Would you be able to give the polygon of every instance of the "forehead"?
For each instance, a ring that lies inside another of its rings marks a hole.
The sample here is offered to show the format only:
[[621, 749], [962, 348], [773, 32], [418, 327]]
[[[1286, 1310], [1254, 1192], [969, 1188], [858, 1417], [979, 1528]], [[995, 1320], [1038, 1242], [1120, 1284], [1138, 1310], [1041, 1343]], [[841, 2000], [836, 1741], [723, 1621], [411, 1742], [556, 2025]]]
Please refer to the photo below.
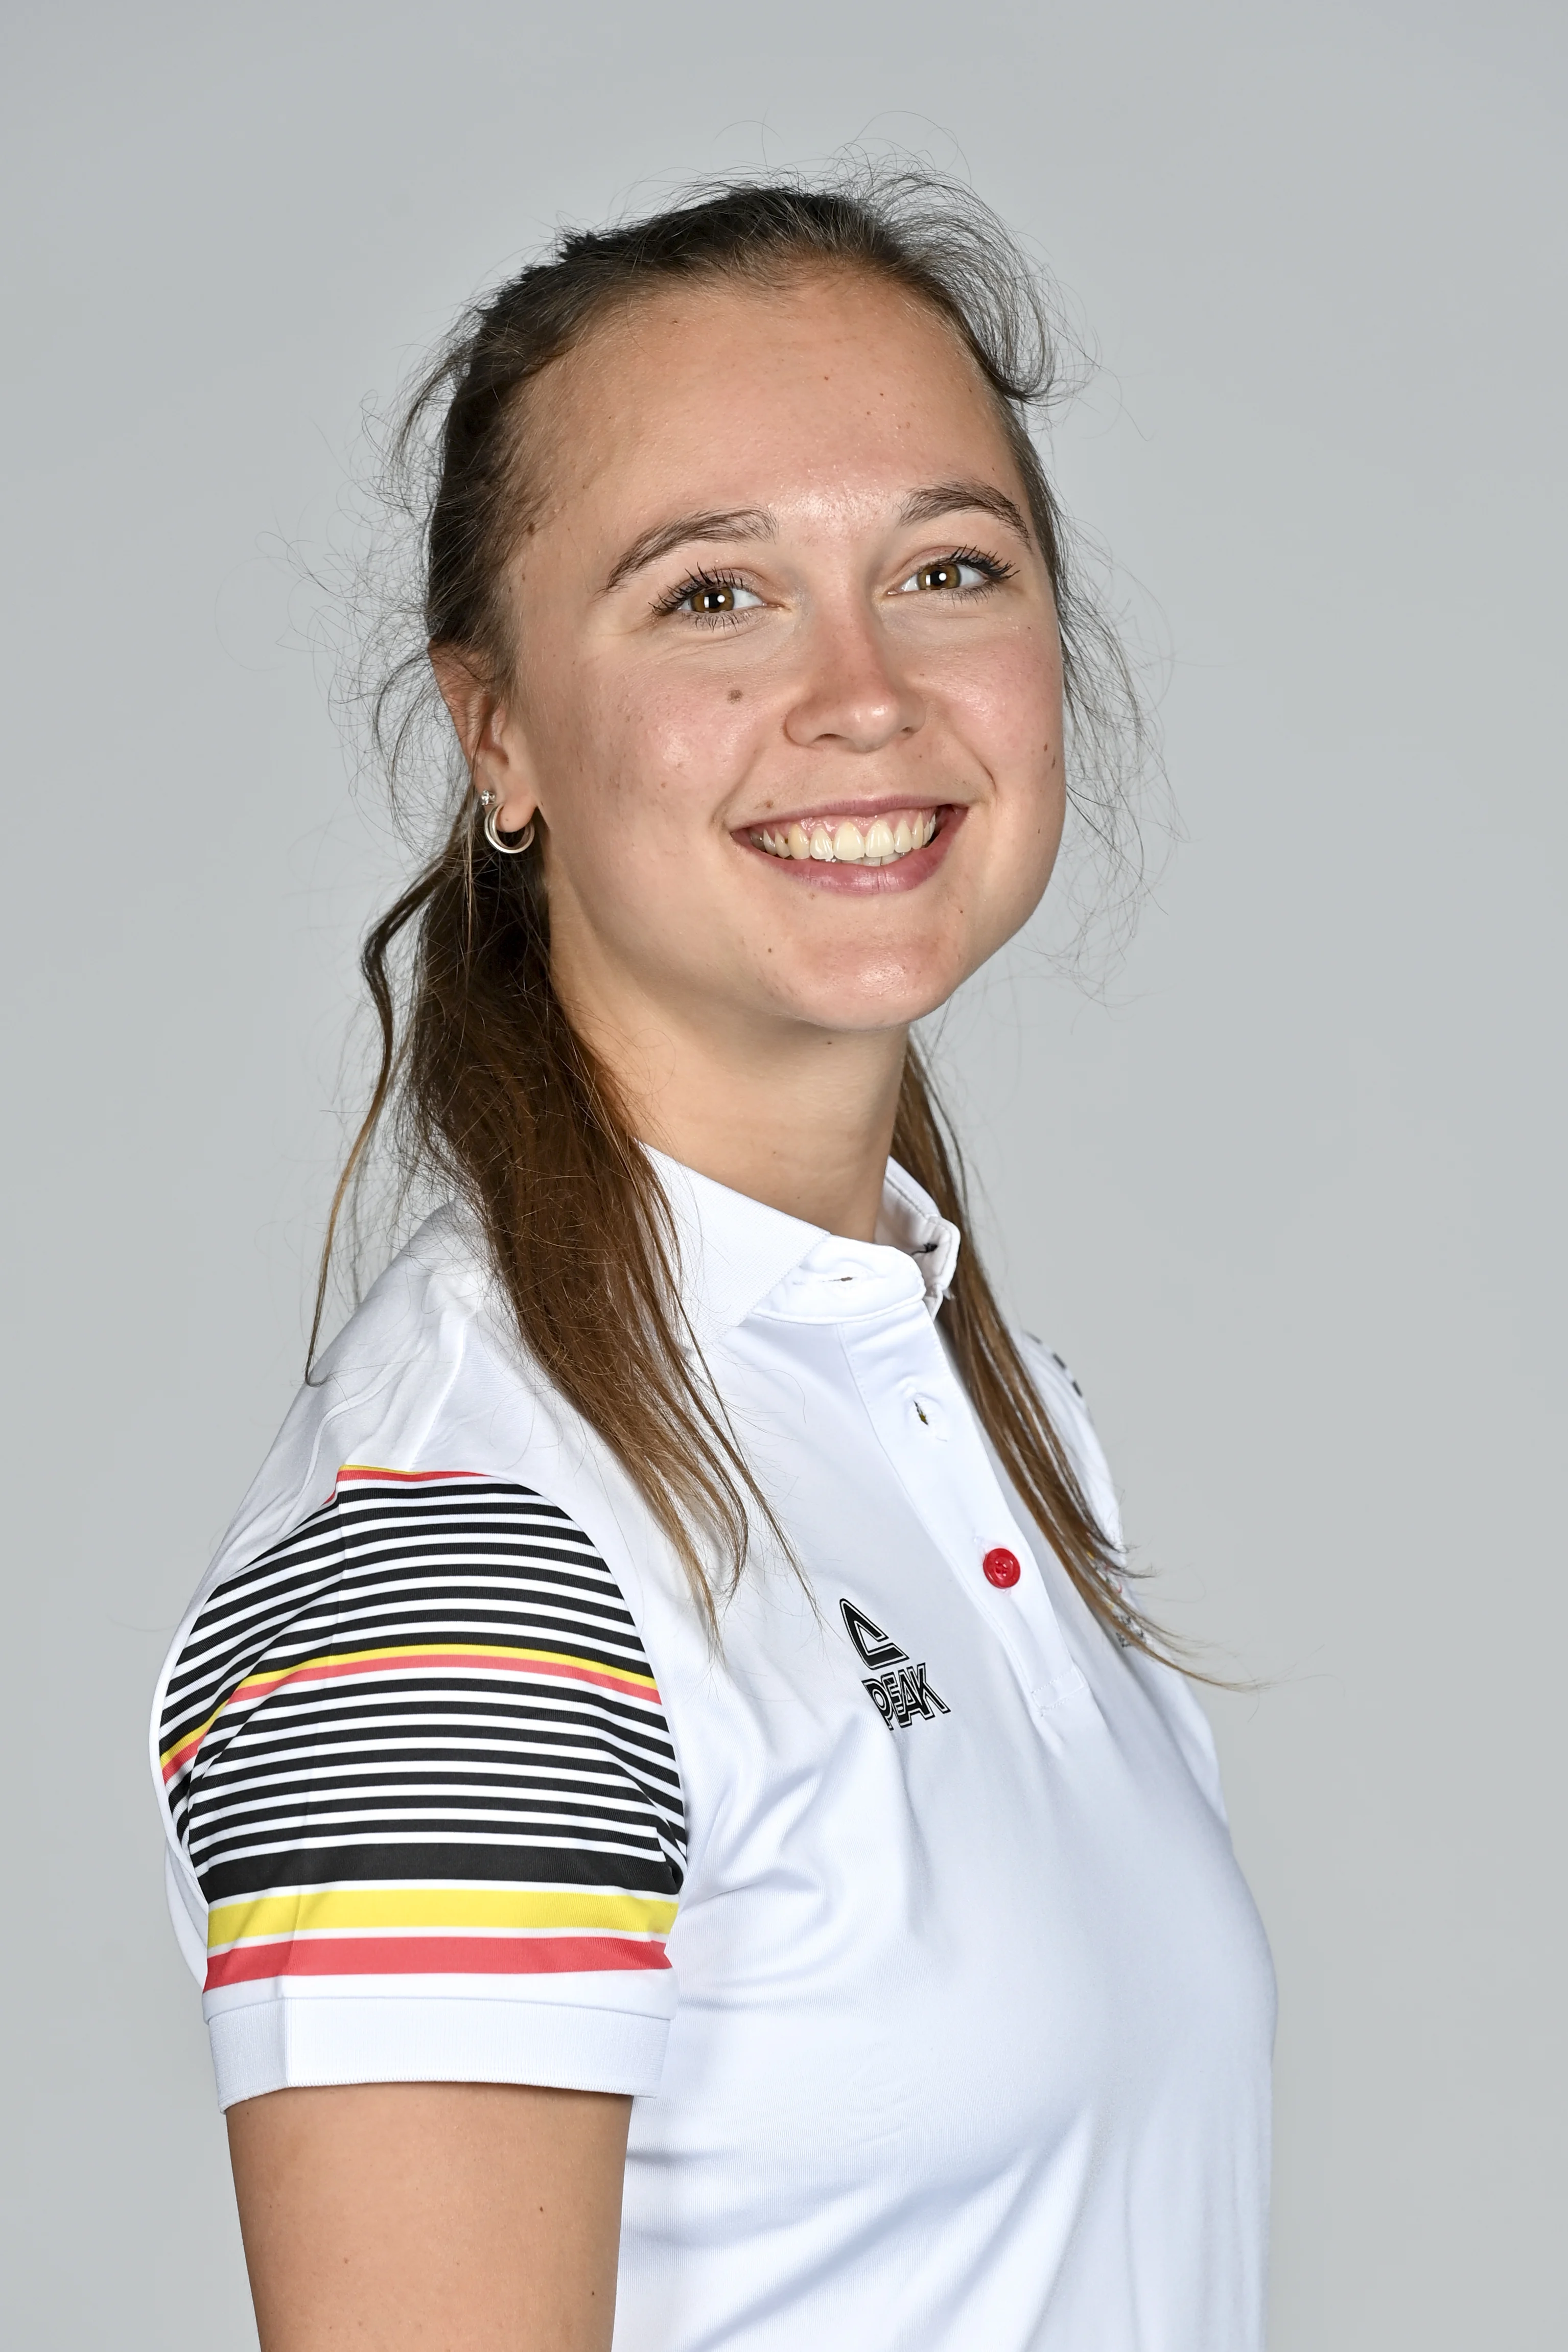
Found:
[[525, 461], [540, 492], [539, 526], [573, 515], [584, 530], [639, 528], [648, 509], [886, 501], [920, 484], [982, 474], [1016, 496], [1021, 488], [995, 397], [953, 324], [913, 292], [862, 271], [805, 274], [779, 286], [702, 283], [661, 289], [599, 320], [578, 347], [537, 383], [524, 420]]

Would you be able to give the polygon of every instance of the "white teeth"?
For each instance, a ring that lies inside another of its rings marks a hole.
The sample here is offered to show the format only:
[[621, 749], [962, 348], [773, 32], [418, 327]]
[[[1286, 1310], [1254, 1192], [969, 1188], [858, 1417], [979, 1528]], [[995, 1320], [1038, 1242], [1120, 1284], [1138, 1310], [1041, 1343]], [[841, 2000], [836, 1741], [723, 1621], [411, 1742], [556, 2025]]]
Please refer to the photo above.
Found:
[[834, 824], [823, 818], [791, 821], [787, 826], [754, 828], [749, 836], [753, 844], [769, 855], [785, 860], [857, 863], [879, 866], [894, 863], [927, 844], [934, 836], [938, 824], [934, 810], [898, 815], [894, 821], [878, 815], [863, 828], [856, 820], [845, 818]]

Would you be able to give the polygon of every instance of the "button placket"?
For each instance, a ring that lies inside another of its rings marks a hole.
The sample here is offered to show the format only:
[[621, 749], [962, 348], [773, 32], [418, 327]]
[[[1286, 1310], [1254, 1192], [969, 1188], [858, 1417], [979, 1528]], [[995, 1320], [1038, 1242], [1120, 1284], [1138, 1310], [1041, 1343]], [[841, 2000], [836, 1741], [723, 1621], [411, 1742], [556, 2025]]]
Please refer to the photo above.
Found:
[[[1016, 1524], [972, 1419], [972, 1412], [923, 1307], [840, 1326], [846, 1356], [866, 1409], [924, 1523], [967, 1596], [1001, 1642], [1036, 1714], [1044, 1717], [1085, 1684], [1069, 1651], [1042, 1576], [1030, 1571], [1033, 1552]], [[931, 1442], [938, 1413], [943, 1426], [941, 1443]], [[914, 1407], [925, 1406], [925, 1423]]]
[[929, 1385], [910, 1378], [901, 1384], [901, 1392], [905, 1399], [907, 1411], [916, 1431], [927, 1443], [946, 1444], [949, 1429], [949, 1418], [946, 1404], [932, 1392]]

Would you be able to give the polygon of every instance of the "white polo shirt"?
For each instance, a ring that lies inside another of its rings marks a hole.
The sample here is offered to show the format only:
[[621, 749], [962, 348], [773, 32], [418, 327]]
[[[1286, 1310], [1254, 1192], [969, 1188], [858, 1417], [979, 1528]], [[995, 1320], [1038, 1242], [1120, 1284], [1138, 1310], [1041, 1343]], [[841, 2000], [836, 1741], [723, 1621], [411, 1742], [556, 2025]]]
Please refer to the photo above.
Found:
[[[959, 1237], [894, 1167], [878, 1244], [838, 1240], [661, 1160], [679, 1232], [684, 1297], [715, 1381], [804, 1574], [758, 1546], [713, 1647], [663, 1538], [607, 1450], [518, 1353], [462, 1216], [438, 1213], [382, 1277], [299, 1398], [177, 1637], [159, 1691], [154, 1732], [175, 1924], [204, 1991], [222, 2104], [299, 2084], [434, 2079], [510, 2081], [633, 2093], [615, 2339], [618, 2352], [1255, 2352], [1261, 2342], [1273, 1984], [1262, 1931], [1230, 1852], [1207, 1723], [1185, 1682], [1104, 1633], [1002, 1477], [942, 1346], [937, 1316]], [[1115, 1499], [1081, 1398], [1056, 1359], [1027, 1342], [1030, 1368], [1105, 1524]]]

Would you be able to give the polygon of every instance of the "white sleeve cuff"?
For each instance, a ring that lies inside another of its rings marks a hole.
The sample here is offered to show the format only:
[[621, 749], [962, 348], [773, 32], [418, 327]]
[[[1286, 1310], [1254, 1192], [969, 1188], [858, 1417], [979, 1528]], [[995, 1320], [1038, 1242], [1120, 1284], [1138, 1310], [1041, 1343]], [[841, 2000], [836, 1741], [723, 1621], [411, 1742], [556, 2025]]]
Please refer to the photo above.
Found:
[[262, 2000], [208, 2015], [220, 2109], [288, 2086], [423, 2081], [509, 2083], [649, 2096], [658, 2089], [669, 2025], [668, 2017], [599, 2007], [572, 2007], [532, 2000], [353, 1995], [323, 1998]]

